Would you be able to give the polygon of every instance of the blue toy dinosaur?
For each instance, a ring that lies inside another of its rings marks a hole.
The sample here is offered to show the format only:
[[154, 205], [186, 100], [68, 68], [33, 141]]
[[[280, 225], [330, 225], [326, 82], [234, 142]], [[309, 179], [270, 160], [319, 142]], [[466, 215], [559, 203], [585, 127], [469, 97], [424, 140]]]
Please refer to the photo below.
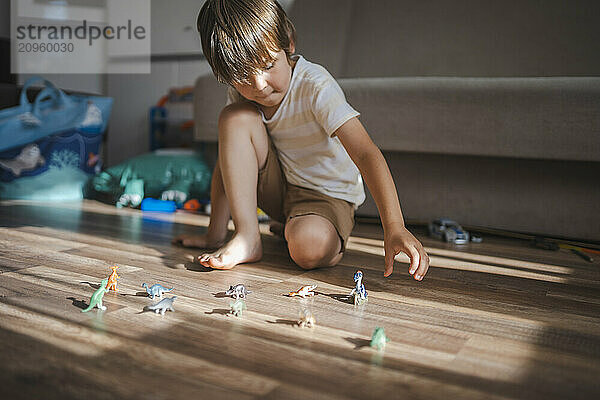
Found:
[[358, 270], [354, 275], [354, 282], [356, 282], [356, 286], [351, 292], [349, 296], [354, 298], [354, 304], [356, 305], [364, 303], [367, 299], [368, 294], [365, 288], [364, 284], [362, 284], [363, 275], [362, 271]]
[[174, 288], [172, 288], [168, 289], [159, 284], [156, 284], [150, 287], [145, 283], [142, 283], [141, 287], [145, 288], [146, 291], [151, 298], [154, 299], [155, 295], [162, 299], [163, 294], [167, 292], [171, 292]]

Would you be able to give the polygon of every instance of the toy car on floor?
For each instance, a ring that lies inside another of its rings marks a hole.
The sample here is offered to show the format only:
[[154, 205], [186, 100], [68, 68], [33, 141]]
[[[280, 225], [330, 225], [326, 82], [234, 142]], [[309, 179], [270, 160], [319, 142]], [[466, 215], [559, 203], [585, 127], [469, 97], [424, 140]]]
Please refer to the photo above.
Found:
[[440, 218], [429, 223], [428, 228], [430, 236], [449, 242], [457, 244], [465, 244], [469, 242], [469, 233], [462, 228], [457, 222], [446, 218]]

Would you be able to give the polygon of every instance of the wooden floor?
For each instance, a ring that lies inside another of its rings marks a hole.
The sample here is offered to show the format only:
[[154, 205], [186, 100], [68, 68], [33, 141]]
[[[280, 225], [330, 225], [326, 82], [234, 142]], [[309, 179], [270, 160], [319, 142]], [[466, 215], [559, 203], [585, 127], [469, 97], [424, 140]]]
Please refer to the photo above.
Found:
[[[208, 218], [181, 214], [157, 217], [87, 201], [81, 204], [0, 203], [0, 399], [51, 399], [248, 399], [477, 399], [518, 398], [537, 399], [600, 398], [600, 263], [591, 264], [566, 251], [553, 252], [529, 248], [526, 243], [484, 236], [484, 243], [455, 247], [419, 235], [431, 256], [432, 269], [421, 284], [408, 278], [406, 260], [401, 258], [392, 277], [384, 279], [381, 235], [377, 226], [358, 226], [340, 266], [307, 272], [293, 266], [280, 239], [263, 232], [265, 255], [262, 262], [239, 266], [231, 271], [210, 271], [191, 261], [198, 252], [169, 245], [172, 236], [184, 232], [203, 232]], [[142, 293], [141, 282], [174, 286], [176, 312], [160, 316], [142, 309], [153, 302]], [[108, 311], [80, 312], [113, 264], [119, 265], [119, 294], [109, 293], [103, 299]], [[227, 316], [230, 300], [221, 294], [228, 286], [242, 282], [252, 291], [247, 300], [248, 312], [241, 318]], [[357, 308], [343, 300], [353, 286], [353, 272], [363, 269], [370, 301]], [[383, 354], [366, 346], [375, 326], [382, 326], [391, 340]], [[308, 301], [281, 295], [310, 283], [318, 283], [318, 295]], [[311, 330], [292, 326], [303, 308], [313, 310], [318, 326]]]

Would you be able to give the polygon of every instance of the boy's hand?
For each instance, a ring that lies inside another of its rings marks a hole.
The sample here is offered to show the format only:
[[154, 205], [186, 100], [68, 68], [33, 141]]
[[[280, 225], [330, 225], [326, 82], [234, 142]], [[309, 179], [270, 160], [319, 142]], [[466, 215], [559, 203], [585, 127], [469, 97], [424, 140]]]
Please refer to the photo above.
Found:
[[429, 257], [425, 251], [421, 243], [407, 230], [403, 224], [395, 224], [387, 229], [384, 236], [385, 264], [385, 269], [384, 276], [386, 277], [392, 274], [393, 270], [394, 256], [402, 252], [408, 255], [411, 261], [410, 263], [409, 272], [418, 281], [422, 280], [429, 268]]

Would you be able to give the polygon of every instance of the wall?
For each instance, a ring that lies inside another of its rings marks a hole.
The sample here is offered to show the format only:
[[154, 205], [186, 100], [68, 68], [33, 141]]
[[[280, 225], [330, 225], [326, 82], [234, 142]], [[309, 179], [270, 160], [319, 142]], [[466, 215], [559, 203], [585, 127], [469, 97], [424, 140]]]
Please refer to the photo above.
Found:
[[[152, 0], [152, 46], [154, 57], [151, 65], [152, 71], [150, 75], [107, 75], [106, 93], [115, 99], [105, 162], [109, 165], [115, 165], [129, 158], [149, 151], [149, 109], [172, 87], [193, 86], [198, 76], [213, 75], [210, 66], [201, 56], [201, 45], [196, 29], [195, 20], [204, 0], [178, 0], [178, 8], [166, 7], [163, 0]], [[288, 11], [294, 4], [296, 0], [281, 0], [281, 6]]]
[[109, 75], [107, 81], [107, 94], [114, 98], [113, 114], [111, 118], [110, 133], [105, 161], [109, 165], [117, 164], [129, 158], [149, 151], [149, 119], [148, 115], [150, 107], [154, 105], [172, 87], [191, 86], [200, 74], [212, 74], [207, 63], [201, 60], [165, 60], [152, 62], [152, 71], [150, 75]]
[[399, 76], [455, 76], [459, 77], [600, 76], [600, 26], [598, 22], [600, 3], [596, 0], [574, 0], [567, 2], [560, 0], [488, 0], [434, 1], [379, 0], [370, 2], [354, 1], [352, 24], [348, 37], [344, 76], [352, 77]]
[[134, 156], [147, 152], [149, 148], [149, 110], [172, 87], [192, 86], [199, 75], [213, 74], [201, 55], [201, 46], [195, 26], [195, 18], [205, 0], [180, 0], [168, 3], [161, 0], [152, 0], [152, 58], [150, 74], [130, 74], [110, 75], [106, 76], [106, 93], [115, 99], [105, 162], [109, 165], [114, 165]]

